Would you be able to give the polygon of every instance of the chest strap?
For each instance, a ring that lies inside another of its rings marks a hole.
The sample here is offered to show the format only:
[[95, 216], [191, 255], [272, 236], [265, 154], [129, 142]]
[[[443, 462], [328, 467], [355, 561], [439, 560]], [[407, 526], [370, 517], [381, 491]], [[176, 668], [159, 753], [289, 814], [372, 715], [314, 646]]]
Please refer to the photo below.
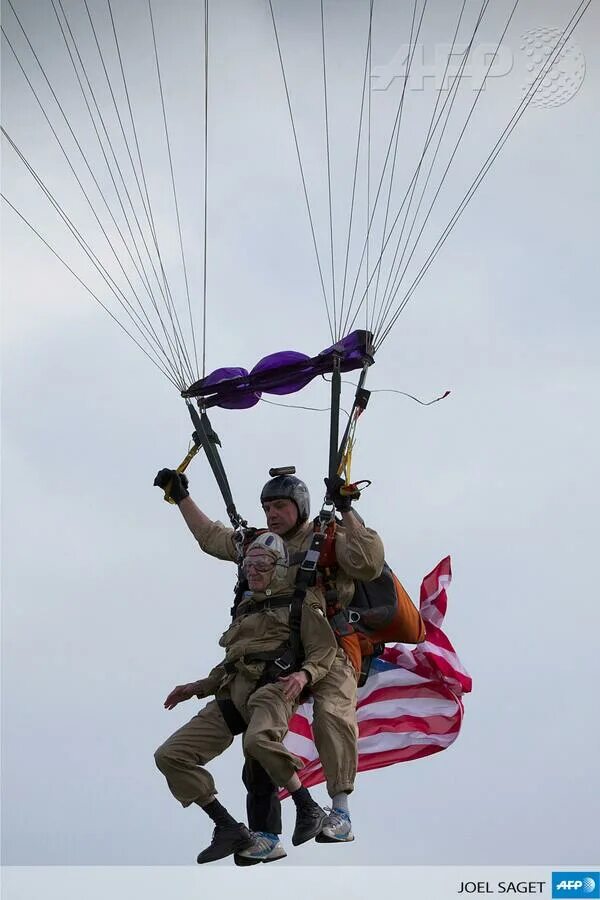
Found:
[[286, 674], [294, 670], [293, 666], [295, 659], [291, 649], [290, 644], [287, 642], [272, 650], [250, 652], [234, 662], [229, 662], [224, 664], [225, 671], [229, 674], [237, 672], [237, 662], [245, 663], [264, 662], [268, 664], [265, 670], [269, 670], [269, 674], [274, 674], [275, 678], [262, 678], [259, 683], [265, 683], [269, 680], [276, 680], [276, 677]]
[[261, 612], [267, 609], [273, 609], [289, 607], [293, 600], [293, 594], [288, 594], [272, 597], [267, 597], [263, 600], [253, 602], [248, 605], [248, 608], [241, 611], [237, 610], [234, 618], [236, 618]]

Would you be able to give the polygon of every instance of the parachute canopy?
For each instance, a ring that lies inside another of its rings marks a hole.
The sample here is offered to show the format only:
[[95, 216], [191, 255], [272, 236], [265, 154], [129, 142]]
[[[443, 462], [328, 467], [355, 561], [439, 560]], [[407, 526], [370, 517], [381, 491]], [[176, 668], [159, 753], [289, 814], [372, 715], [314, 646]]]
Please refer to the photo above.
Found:
[[249, 373], [245, 368], [229, 367], [217, 369], [182, 392], [183, 398], [201, 398], [203, 406], [207, 408], [215, 406], [230, 409], [250, 408], [258, 403], [263, 392], [281, 395], [299, 391], [317, 376], [333, 372], [335, 360], [340, 360], [340, 371], [347, 372], [373, 364], [373, 335], [368, 331], [356, 330], [312, 358], [300, 352], [289, 350], [271, 354], [261, 359]]

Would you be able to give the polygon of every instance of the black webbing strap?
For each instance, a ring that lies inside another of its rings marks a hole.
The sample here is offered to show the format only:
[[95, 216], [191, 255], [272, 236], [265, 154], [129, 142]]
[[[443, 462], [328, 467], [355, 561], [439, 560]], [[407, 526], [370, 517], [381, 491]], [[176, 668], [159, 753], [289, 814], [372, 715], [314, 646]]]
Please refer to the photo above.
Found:
[[288, 641], [274, 650], [266, 651], [258, 651], [250, 653], [233, 662], [225, 663], [224, 668], [229, 675], [237, 672], [237, 662], [245, 664], [260, 662], [266, 663], [263, 673], [256, 684], [254, 690], [270, 682], [276, 681], [280, 677], [298, 669], [296, 658]]
[[374, 361], [373, 335], [368, 331], [363, 333], [365, 338], [365, 350], [362, 355], [363, 367], [358, 384], [353, 407], [341, 443], [339, 443], [339, 424], [341, 381], [341, 368], [344, 357], [337, 344], [331, 350], [337, 351], [333, 358], [333, 364], [331, 386], [330, 438], [328, 475], [330, 479], [335, 478], [341, 465], [354, 417], [357, 408], [365, 409], [370, 395], [364, 388], [364, 384], [368, 368]]
[[225, 470], [217, 449], [220, 444], [218, 436], [214, 431], [205, 410], [198, 414], [192, 403], [187, 403], [189, 413], [195, 428], [194, 439], [200, 443], [204, 450], [208, 461], [223, 498], [230, 521], [234, 528], [246, 526], [247, 522], [241, 518], [235, 506]]
[[229, 697], [223, 697], [217, 695], [215, 699], [225, 722], [232, 735], [237, 735], [242, 733], [246, 730], [247, 724], [233, 702]]
[[334, 478], [337, 473], [338, 467], [337, 459], [338, 455], [339, 423], [341, 384], [341, 356], [336, 354], [333, 360], [333, 369], [331, 383], [330, 433], [329, 452], [329, 461], [328, 474], [330, 479]]
[[295, 664], [297, 668], [304, 657], [304, 650], [301, 639], [301, 626], [302, 610], [307, 591], [315, 582], [318, 562], [325, 537], [325, 532], [314, 532], [310, 546], [298, 570], [295, 582], [294, 594], [290, 607], [290, 645], [295, 658]]
[[252, 602], [241, 614], [237, 608], [234, 617], [235, 619], [240, 615], [250, 615], [264, 611], [266, 609], [273, 609], [289, 607], [293, 600], [293, 595], [290, 594], [273, 597], [268, 597], [263, 600]]

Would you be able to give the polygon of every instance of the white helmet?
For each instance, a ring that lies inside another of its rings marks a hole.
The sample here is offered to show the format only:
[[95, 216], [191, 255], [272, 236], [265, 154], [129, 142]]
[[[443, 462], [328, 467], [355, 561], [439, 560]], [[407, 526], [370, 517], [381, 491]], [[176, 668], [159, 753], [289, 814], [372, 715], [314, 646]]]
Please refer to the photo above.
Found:
[[289, 564], [289, 559], [287, 550], [284, 542], [281, 537], [272, 532], [266, 531], [257, 536], [246, 548], [244, 556], [252, 549], [260, 549], [274, 559], [275, 565], [273, 576], [269, 585], [270, 590], [276, 589], [283, 586], [287, 583]]

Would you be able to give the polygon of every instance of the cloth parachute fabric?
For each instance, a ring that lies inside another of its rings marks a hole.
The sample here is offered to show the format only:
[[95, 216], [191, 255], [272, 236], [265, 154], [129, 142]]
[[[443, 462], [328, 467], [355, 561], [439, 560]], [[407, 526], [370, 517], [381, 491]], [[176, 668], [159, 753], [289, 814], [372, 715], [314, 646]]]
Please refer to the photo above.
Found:
[[[420, 611], [426, 626], [426, 640], [414, 648], [401, 644], [386, 647], [383, 656], [374, 660], [370, 674], [364, 686], [358, 690], [357, 715], [359, 732], [358, 747], [358, 772], [366, 771], [437, 753], [451, 745], [458, 738], [463, 716], [462, 695], [471, 691], [472, 682], [442, 628], [447, 606], [446, 588], [451, 582], [451, 564], [448, 556], [423, 580], [420, 592]], [[304, 785], [308, 787], [321, 783], [325, 780], [312, 735], [312, 701], [301, 705], [291, 720], [284, 744], [306, 764], [299, 774]], [[288, 796], [283, 790], [280, 797]]]
[[373, 364], [372, 333], [358, 329], [313, 357], [291, 350], [275, 353], [261, 359], [249, 373], [246, 369], [235, 367], [219, 368], [181, 393], [184, 398], [201, 398], [203, 406], [207, 408], [215, 406], [230, 409], [250, 408], [260, 401], [262, 392], [281, 395], [299, 391], [317, 376], [333, 372], [335, 358], [339, 358], [341, 371], [346, 372]]

